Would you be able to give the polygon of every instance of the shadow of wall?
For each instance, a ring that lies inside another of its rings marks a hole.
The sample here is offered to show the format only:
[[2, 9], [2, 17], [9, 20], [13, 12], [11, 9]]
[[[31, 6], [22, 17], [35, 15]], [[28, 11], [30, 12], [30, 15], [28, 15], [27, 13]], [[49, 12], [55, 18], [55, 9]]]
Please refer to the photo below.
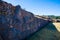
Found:
[[53, 23], [49, 23], [48, 25], [41, 29], [30, 37], [25, 40], [60, 40], [60, 32], [58, 31]]

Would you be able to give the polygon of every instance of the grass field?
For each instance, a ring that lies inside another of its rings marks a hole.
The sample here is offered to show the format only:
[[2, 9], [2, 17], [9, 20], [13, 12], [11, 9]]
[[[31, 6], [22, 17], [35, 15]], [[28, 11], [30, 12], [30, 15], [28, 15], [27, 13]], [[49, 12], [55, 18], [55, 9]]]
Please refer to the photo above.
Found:
[[37, 32], [33, 35], [26, 40], [60, 40], [60, 23], [49, 23], [49, 24]]

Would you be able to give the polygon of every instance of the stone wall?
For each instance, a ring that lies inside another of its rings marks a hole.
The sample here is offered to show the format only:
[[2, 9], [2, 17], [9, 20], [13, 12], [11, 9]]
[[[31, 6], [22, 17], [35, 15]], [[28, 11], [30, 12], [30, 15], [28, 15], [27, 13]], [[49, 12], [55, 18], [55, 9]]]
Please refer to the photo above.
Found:
[[21, 40], [29, 36], [35, 32], [42, 27], [48, 23], [50, 22], [48, 20], [44, 20], [36, 17], [33, 15], [33, 13], [27, 11], [21, 8], [19, 5], [15, 6], [12, 5], [6, 2], [2, 1], [0, 1], [0, 34], [4, 40]]

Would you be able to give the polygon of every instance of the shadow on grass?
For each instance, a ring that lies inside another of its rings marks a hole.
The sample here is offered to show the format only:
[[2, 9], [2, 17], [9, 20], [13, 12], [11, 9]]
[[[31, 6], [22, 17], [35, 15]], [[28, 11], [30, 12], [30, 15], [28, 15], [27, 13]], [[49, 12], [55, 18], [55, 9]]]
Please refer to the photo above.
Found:
[[60, 40], [60, 33], [56, 28], [55, 26], [52, 22], [50, 23], [46, 26], [43, 28], [42, 28], [35, 33], [31, 36], [26, 39], [27, 40]]

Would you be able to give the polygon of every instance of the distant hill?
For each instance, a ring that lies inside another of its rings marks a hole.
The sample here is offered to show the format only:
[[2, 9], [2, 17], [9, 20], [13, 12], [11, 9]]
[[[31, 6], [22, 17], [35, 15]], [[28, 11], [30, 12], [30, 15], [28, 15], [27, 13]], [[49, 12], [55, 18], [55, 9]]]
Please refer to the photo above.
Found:
[[49, 15], [47, 16], [53, 19], [60, 19], [60, 16]]

